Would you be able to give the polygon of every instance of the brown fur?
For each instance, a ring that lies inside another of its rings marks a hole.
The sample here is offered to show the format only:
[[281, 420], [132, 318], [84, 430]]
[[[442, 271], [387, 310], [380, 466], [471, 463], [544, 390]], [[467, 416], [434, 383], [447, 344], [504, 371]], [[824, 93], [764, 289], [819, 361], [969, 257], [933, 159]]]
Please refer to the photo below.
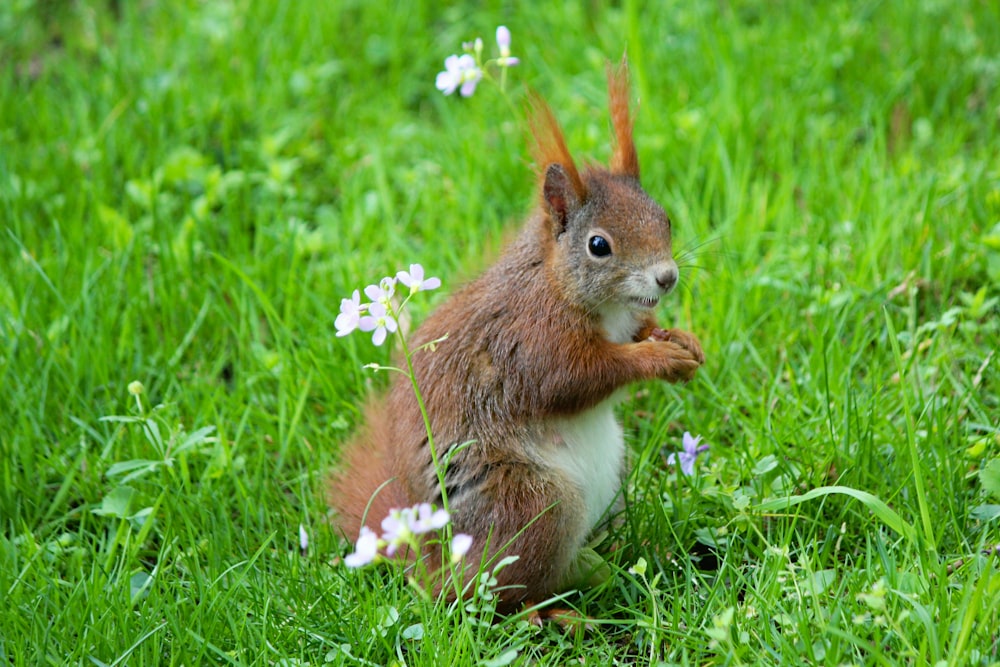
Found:
[[[480, 557], [517, 554], [521, 558], [500, 573], [500, 610], [511, 610], [527, 600], [542, 600], [563, 588], [570, 563], [593, 527], [587, 519], [589, 487], [558, 463], [570, 444], [562, 439], [566, 423], [605, 403], [618, 388], [638, 380], [657, 378], [672, 382], [689, 380], [704, 360], [698, 340], [688, 333], [657, 328], [648, 305], [636, 306], [636, 299], [657, 299], [671, 289], [677, 276], [670, 252], [670, 224], [663, 211], [640, 187], [627, 100], [627, 77], [624, 65], [608, 77], [617, 146], [610, 171], [593, 167], [581, 175], [574, 165], [553, 114], [540, 102], [532, 125], [542, 177], [542, 204], [491, 269], [442, 304], [411, 337], [410, 350], [448, 334], [435, 351], [423, 350], [413, 354], [414, 373], [428, 412], [439, 458], [455, 448], [445, 476], [445, 495], [440, 489], [419, 410], [408, 379], [397, 377], [385, 394], [368, 403], [363, 425], [346, 447], [341, 465], [331, 478], [329, 497], [340, 531], [353, 540], [363, 522], [375, 530], [390, 508], [431, 502], [441, 506], [446, 496], [455, 531], [472, 534], [475, 541], [468, 563], [480, 563]], [[593, 236], [605, 236], [613, 252], [600, 258], [587, 249]]]

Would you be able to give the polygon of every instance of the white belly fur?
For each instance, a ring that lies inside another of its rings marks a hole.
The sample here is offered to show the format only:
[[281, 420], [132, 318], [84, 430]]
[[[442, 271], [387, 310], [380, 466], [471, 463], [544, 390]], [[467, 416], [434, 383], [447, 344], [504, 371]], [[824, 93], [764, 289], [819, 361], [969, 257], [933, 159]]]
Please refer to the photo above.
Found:
[[623, 431], [614, 414], [613, 408], [618, 401], [613, 397], [574, 417], [559, 419], [551, 428], [551, 440], [542, 447], [546, 463], [560, 471], [577, 486], [585, 506], [587, 532], [593, 529], [620, 490], [622, 469], [625, 449]]
[[[613, 395], [600, 404], [573, 417], [560, 419], [546, 429], [540, 449], [545, 463], [559, 471], [572, 483], [576, 485], [585, 506], [587, 534], [592, 531], [620, 491], [625, 451], [623, 431], [614, 414], [614, 407], [622, 397]], [[635, 311], [625, 306], [612, 304], [605, 307], [600, 313], [606, 339], [614, 343], [630, 343], [639, 326], [639, 319]]]

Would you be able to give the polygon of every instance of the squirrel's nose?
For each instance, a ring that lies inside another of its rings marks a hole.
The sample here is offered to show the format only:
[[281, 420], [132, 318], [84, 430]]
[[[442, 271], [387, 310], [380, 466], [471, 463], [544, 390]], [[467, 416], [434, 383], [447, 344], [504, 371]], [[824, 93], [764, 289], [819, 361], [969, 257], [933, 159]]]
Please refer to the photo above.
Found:
[[678, 278], [678, 270], [675, 264], [671, 263], [670, 265], [662, 267], [656, 272], [655, 277], [656, 282], [659, 287], [667, 293], [676, 285]]

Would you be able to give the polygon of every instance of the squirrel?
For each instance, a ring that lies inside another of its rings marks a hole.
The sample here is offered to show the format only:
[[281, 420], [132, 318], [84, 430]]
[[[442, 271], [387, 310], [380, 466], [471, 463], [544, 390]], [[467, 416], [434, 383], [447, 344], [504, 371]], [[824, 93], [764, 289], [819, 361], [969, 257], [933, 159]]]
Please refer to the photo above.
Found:
[[[625, 455], [624, 433], [613, 412], [619, 388], [642, 379], [688, 382], [705, 359], [698, 339], [687, 331], [658, 328], [652, 310], [678, 283], [678, 267], [672, 256], [670, 219], [641, 186], [630, 111], [627, 62], [618, 65], [606, 68], [615, 147], [608, 168], [590, 166], [578, 172], [552, 110], [536, 96], [530, 121], [540, 182], [540, 204], [494, 265], [439, 306], [411, 337], [413, 372], [422, 394], [439, 457], [448, 461], [442, 494], [426, 431], [410, 381], [399, 375], [384, 394], [369, 400], [360, 429], [344, 449], [341, 463], [329, 479], [328, 496], [336, 525], [348, 538], [357, 536], [363, 524], [375, 529], [390, 510], [426, 502], [441, 506], [446, 499], [454, 530], [474, 537], [466, 562], [477, 563], [501, 553], [520, 557], [497, 573], [498, 612], [509, 612], [567, 590], [574, 559], [620, 492]], [[440, 566], [440, 555], [430, 555], [430, 566]], [[419, 347], [447, 336], [431, 350]]]

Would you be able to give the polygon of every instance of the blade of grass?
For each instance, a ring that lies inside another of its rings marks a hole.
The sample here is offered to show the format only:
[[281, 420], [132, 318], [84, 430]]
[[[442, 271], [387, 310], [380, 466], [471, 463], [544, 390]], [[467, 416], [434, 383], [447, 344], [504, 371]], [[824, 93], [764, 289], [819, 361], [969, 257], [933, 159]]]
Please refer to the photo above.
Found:
[[895, 328], [887, 310], [883, 312], [893, 356], [899, 378], [900, 391], [905, 419], [907, 447], [909, 454], [915, 489], [923, 530], [923, 538], [932, 553], [936, 553], [937, 549], [929, 503], [927, 497], [922, 467], [917, 449], [915, 421], [908, 391], [904, 382], [905, 378], [905, 370]]
[[772, 512], [776, 510], [789, 508], [814, 499], [836, 494], [844, 495], [854, 498], [870, 509], [885, 525], [911, 542], [917, 543], [917, 534], [913, 527], [903, 519], [882, 500], [870, 493], [849, 487], [841, 486], [827, 486], [814, 489], [804, 494], [768, 500], [757, 505], [756, 510], [762, 512]]

